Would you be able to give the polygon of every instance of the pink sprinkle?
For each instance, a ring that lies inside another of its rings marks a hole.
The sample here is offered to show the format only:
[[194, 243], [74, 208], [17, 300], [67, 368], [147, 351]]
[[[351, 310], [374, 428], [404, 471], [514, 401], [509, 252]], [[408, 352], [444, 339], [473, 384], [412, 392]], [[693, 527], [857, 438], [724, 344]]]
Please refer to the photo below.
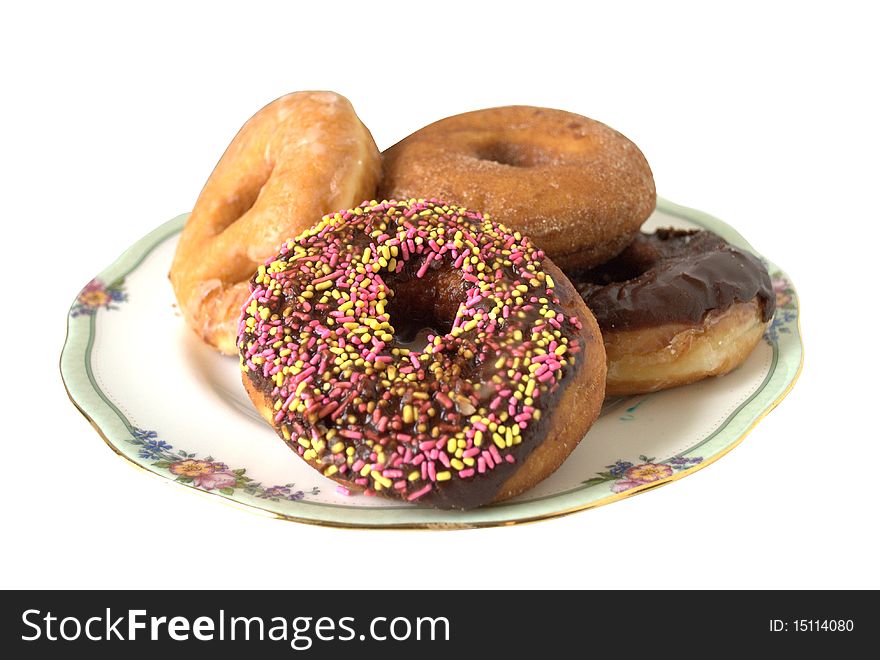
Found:
[[416, 274], [417, 278], [422, 278], [427, 271], [430, 265], [431, 260], [433, 259], [434, 255], [433, 253], [429, 253], [425, 260], [421, 265], [419, 269]]
[[436, 395], [437, 400], [447, 409], [451, 410], [454, 406], [454, 402], [443, 392], [438, 392]]
[[484, 450], [481, 455], [482, 458], [485, 462], [489, 469], [493, 469], [495, 465], [495, 461], [492, 456], [492, 455], [488, 450]]
[[320, 418], [324, 417], [332, 412], [340, 405], [336, 402], [330, 402], [323, 407], [318, 413], [318, 417]]
[[297, 375], [297, 376], [292, 379], [292, 383], [297, 384], [309, 378], [316, 371], [316, 367], [310, 366]]
[[336, 493], [347, 497], [351, 495], [351, 491], [347, 488], [346, 487], [341, 485], [337, 485], [335, 489]]
[[432, 488], [432, 484], [428, 484], [421, 489], [410, 494], [407, 498], [408, 501], [413, 501], [423, 496], [429, 492]]
[[473, 468], [470, 468], [459, 471], [458, 474], [460, 478], [468, 478], [474, 475], [474, 471], [475, 472]]

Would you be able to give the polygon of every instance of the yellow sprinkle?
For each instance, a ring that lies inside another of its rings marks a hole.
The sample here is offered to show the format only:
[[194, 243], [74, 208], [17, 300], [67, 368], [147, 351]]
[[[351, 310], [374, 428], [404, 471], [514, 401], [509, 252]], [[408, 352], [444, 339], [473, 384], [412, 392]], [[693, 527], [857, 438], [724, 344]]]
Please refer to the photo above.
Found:
[[436, 473], [436, 480], [439, 481], [444, 481], [448, 480], [452, 478], [451, 472], [447, 471], [444, 471]]
[[465, 466], [463, 462], [456, 458], [452, 458], [450, 462], [453, 468], [457, 470], [461, 470], [465, 468]]
[[331, 476], [337, 472], [338, 472], [338, 469], [336, 465], [330, 465], [324, 472], [325, 477], [326, 476]]
[[393, 482], [388, 478], [383, 476], [380, 472], [374, 470], [370, 472], [370, 476], [374, 479], [374, 481], [380, 484], [386, 488], [391, 488]]
[[420, 472], [419, 470], [415, 470], [411, 472], [410, 472], [408, 476], [407, 477], [408, 481], [414, 481], [420, 478]]

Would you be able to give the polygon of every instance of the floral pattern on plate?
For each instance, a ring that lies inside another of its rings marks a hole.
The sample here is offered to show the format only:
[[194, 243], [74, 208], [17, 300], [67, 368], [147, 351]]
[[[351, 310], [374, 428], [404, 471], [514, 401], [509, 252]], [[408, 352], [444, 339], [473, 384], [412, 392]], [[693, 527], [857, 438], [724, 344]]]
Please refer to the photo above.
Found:
[[92, 315], [99, 309], [103, 308], [109, 310], [119, 309], [117, 303], [126, 302], [127, 294], [124, 289], [124, 281], [123, 277], [106, 285], [100, 278], [94, 278], [79, 293], [70, 311], [70, 316], [75, 317], [85, 315]]
[[245, 468], [230, 469], [225, 463], [217, 461], [210, 455], [200, 460], [195, 453], [188, 453], [183, 450], [174, 451], [171, 445], [158, 438], [157, 431], [135, 428], [131, 428], [131, 438], [127, 441], [140, 448], [138, 454], [142, 459], [154, 461], [150, 464], [175, 476], [174, 480], [180, 483], [191, 485], [206, 491], [215, 491], [229, 496], [234, 495], [237, 489], [256, 497], [273, 501], [287, 500], [296, 501], [320, 494], [320, 489], [316, 486], [307, 491], [296, 489], [296, 483], [266, 487], [247, 476]]
[[614, 464], [606, 466], [607, 470], [599, 473], [594, 477], [583, 482], [584, 485], [592, 486], [611, 482], [611, 492], [620, 493], [641, 486], [659, 481], [664, 481], [676, 473], [698, 465], [703, 462], [703, 457], [674, 457], [664, 462], [656, 463], [656, 459], [640, 455], [638, 463], [621, 460], [617, 460]]
[[771, 345], [778, 343], [780, 334], [791, 334], [791, 325], [797, 321], [798, 311], [795, 296], [795, 291], [791, 283], [783, 273], [777, 270], [771, 274], [771, 280], [776, 299], [776, 311], [773, 319], [765, 332], [764, 338]]

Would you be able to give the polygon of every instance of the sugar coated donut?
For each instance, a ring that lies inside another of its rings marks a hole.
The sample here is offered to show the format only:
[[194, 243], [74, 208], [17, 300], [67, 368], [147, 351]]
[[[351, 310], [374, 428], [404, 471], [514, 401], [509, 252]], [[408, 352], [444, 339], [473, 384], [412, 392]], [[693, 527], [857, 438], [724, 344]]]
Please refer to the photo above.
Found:
[[570, 276], [598, 321], [605, 344], [608, 362], [607, 395], [626, 395], [650, 392], [693, 382], [709, 376], [725, 374], [741, 364], [758, 343], [775, 311], [775, 298], [767, 269], [755, 256], [730, 244], [712, 232], [662, 229], [653, 234], [641, 233], [624, 252], [604, 265], [586, 272], [569, 272]]
[[373, 195], [380, 175], [380, 156], [369, 132], [360, 121], [346, 98], [331, 92], [299, 92], [279, 98], [255, 114], [240, 130], [208, 179], [183, 230], [169, 275], [182, 313], [186, 321], [203, 340], [223, 353], [236, 353], [236, 333], [241, 307], [248, 295], [248, 282], [259, 264], [276, 252], [282, 241], [307, 229], [317, 217], [334, 209], [353, 205]]
[[280, 253], [257, 270], [239, 327], [239, 346], [244, 385], [256, 406], [289, 446], [312, 466], [349, 489], [447, 508], [471, 508], [512, 497], [550, 475], [576, 446], [597, 416], [604, 396], [605, 356], [597, 325], [575, 289], [554, 264], [527, 239], [480, 214], [439, 201], [367, 202], [356, 208], [331, 215], [283, 246]]
[[430, 194], [502, 217], [505, 223], [529, 236], [561, 268], [586, 268], [602, 263], [625, 249], [655, 207], [656, 195], [651, 169], [639, 149], [627, 138], [602, 123], [565, 111], [525, 106], [509, 106], [470, 112], [443, 119], [417, 131], [383, 153], [384, 174], [379, 194], [390, 199]]

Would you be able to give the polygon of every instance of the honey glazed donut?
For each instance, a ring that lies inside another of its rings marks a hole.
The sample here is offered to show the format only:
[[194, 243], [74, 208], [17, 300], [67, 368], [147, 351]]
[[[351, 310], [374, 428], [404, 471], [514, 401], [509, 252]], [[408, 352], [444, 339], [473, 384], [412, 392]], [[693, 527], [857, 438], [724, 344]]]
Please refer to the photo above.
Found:
[[379, 194], [388, 199], [433, 195], [504, 218], [506, 224], [530, 237], [561, 268], [588, 268], [604, 262], [626, 248], [655, 207], [656, 195], [652, 172], [640, 149], [623, 135], [600, 122], [566, 111], [526, 106], [508, 106], [470, 112], [443, 119], [417, 131], [382, 153], [384, 172]]
[[237, 337], [244, 385], [257, 409], [294, 451], [322, 474], [339, 482], [344, 492], [361, 491], [444, 508], [467, 509], [513, 497], [551, 474], [572, 451], [596, 419], [604, 397], [605, 355], [596, 322], [569, 280], [530, 240], [479, 213], [435, 200], [413, 201], [366, 202], [354, 209], [330, 215], [284, 246], [255, 273]]
[[316, 217], [334, 209], [354, 205], [374, 194], [380, 175], [380, 156], [371, 135], [358, 118], [348, 100], [333, 92], [298, 92], [281, 97], [260, 110], [241, 128], [209, 177], [182, 232], [169, 275], [182, 315], [191, 328], [208, 344], [227, 355], [236, 353], [236, 333], [241, 307], [248, 295], [248, 282], [259, 264], [276, 252], [280, 243], [310, 227]]

